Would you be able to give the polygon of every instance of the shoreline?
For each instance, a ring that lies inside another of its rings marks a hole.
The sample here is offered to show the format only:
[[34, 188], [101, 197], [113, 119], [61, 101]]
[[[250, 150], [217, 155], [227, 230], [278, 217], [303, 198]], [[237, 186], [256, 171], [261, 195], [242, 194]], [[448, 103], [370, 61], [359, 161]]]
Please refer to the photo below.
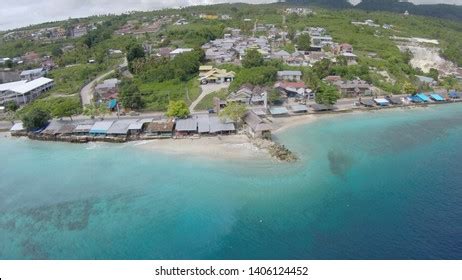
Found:
[[[132, 143], [133, 147], [139, 148], [148, 151], [154, 151], [172, 155], [195, 156], [193, 157], [204, 158], [215, 160], [231, 160], [235, 161], [244, 160], [254, 160], [252, 161], [266, 160], [279, 161], [273, 158], [268, 150], [268, 142], [266, 145], [258, 145], [260, 140], [250, 138], [245, 134], [234, 134], [232, 135], [204, 136], [193, 138], [179, 138], [153, 139], [126, 141], [119, 143]], [[272, 134], [277, 136], [287, 130], [299, 126], [313, 123], [323, 119], [340, 117], [344, 115], [362, 114], [380, 112], [387, 112], [392, 113], [398, 110], [403, 110], [428, 109], [430, 106], [401, 106], [399, 107], [377, 108], [370, 109], [341, 111], [312, 114], [306, 114], [294, 116], [277, 118], [270, 117], [269, 119], [273, 128]], [[0, 138], [14, 138], [9, 132], [0, 132]], [[48, 142], [53, 142], [51, 139], [45, 139], [26, 137], [31, 140], [38, 140]], [[119, 142], [105, 141], [89, 141], [84, 143], [109, 142], [117, 144]], [[273, 142], [273, 143], [282, 145], [285, 143]], [[72, 143], [74, 142], [58, 141], [65, 143]]]
[[165, 139], [158, 139], [137, 141], [133, 142], [135, 147], [149, 151], [154, 151], [172, 155], [185, 155], [216, 160], [265, 160], [272, 159], [267, 151], [254, 145], [251, 140], [246, 135], [240, 134], [235, 135], [215, 136], [197, 138]]

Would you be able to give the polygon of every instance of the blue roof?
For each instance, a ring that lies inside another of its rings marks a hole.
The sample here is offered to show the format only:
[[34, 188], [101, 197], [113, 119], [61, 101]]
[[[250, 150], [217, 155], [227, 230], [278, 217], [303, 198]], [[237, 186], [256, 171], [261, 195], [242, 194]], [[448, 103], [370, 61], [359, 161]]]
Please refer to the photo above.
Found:
[[89, 132], [92, 134], [106, 134], [110, 127], [113, 125], [114, 121], [97, 121], [92, 127]]
[[422, 99], [416, 96], [412, 96], [408, 97], [410, 98], [412, 102], [418, 103], [422, 103], [423, 101]]
[[112, 99], [107, 102], [107, 107], [110, 109], [114, 109], [117, 105], [117, 101], [116, 99]]
[[422, 93], [417, 94], [415, 95], [422, 100], [422, 101], [427, 102], [430, 100], [428, 96]]
[[460, 95], [456, 92], [450, 92], [449, 95], [451, 98], [460, 98]]
[[437, 94], [432, 94], [430, 95], [433, 100], [438, 101], [444, 101], [444, 98]]

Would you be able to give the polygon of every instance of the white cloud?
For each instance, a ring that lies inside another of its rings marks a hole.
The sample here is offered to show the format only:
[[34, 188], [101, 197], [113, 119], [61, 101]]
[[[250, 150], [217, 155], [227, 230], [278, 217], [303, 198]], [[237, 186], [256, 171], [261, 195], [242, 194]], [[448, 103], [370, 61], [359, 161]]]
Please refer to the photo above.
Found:
[[[133, 10], [150, 10], [171, 7], [177, 7], [202, 4], [211, 4], [223, 2], [246, 2], [251, 3], [274, 2], [277, 0], [184, 0], [48, 0], [44, 1], [40, 0], [1, 0], [0, 19], [0, 30], [2, 30], [43, 22], [61, 20], [71, 17], [80, 17], [92, 15], [112, 13], [120, 13]], [[412, 0], [413, 2], [428, 3], [441, 2], [462, 4], [462, 0]]]

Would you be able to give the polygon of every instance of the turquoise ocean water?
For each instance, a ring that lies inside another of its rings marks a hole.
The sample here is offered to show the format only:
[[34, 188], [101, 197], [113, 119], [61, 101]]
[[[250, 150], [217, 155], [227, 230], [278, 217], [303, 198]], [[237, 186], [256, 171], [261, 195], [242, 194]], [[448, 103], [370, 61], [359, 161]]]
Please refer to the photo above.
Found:
[[455, 104], [418, 109], [323, 117], [317, 122], [292, 128], [277, 136], [278, 140], [297, 152], [301, 159], [298, 163], [244, 162], [214, 161], [196, 157], [174, 156], [144, 150], [134, 144], [92, 144], [84, 145], [40, 142], [23, 139], [0, 138], [0, 259], [462, 259], [462, 105]]

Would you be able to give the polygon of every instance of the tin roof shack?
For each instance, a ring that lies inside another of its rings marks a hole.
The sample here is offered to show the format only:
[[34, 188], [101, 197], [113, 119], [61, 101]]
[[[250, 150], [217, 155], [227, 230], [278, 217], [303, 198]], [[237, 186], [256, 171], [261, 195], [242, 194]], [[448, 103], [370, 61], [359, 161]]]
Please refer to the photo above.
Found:
[[89, 134], [90, 131], [93, 126], [93, 124], [78, 124], [74, 130], [73, 130], [72, 134], [75, 135], [85, 135]]
[[459, 99], [461, 98], [461, 94], [460, 94], [456, 92], [451, 92], [448, 94], [449, 98], [454, 99]]
[[386, 98], [391, 104], [396, 105], [402, 105], [403, 103], [402, 99], [399, 97], [388, 97]]
[[443, 102], [446, 100], [443, 97], [438, 94], [434, 93], [429, 95], [431, 96], [430, 97], [433, 101], [438, 102]]
[[184, 136], [196, 134], [198, 133], [198, 129], [197, 118], [193, 116], [186, 119], [177, 119], [175, 123], [175, 126], [176, 136]]
[[244, 121], [247, 125], [247, 131], [252, 137], [257, 138], [261, 138], [270, 139], [271, 137], [271, 127], [268, 123], [264, 122], [261, 118], [252, 111], [248, 111], [246, 115]]
[[126, 119], [124, 120], [118, 120], [113, 123], [108, 129], [106, 134], [109, 136], [119, 138], [126, 140], [129, 132], [129, 127], [132, 123], [136, 123], [137, 121], [138, 120]]
[[360, 104], [366, 107], [374, 107], [375, 105], [374, 101], [372, 100], [366, 99], [362, 99], [360, 102]]
[[271, 107], [269, 110], [272, 116], [275, 117], [281, 117], [288, 116], [289, 112], [288, 112], [287, 108], [283, 107]]
[[143, 128], [147, 127], [147, 125], [153, 121], [153, 118], [147, 118], [145, 119], [137, 120], [137, 121], [130, 124], [128, 128], [130, 137], [131, 136], [135, 136], [140, 134], [143, 130]]
[[17, 122], [19, 123], [16, 123], [11, 127], [10, 132], [12, 136], [24, 136], [26, 135], [26, 131], [25, 127], [24, 127], [22, 122]]
[[114, 121], [97, 121], [91, 128], [89, 132], [90, 135], [95, 136], [106, 136], [110, 127], [113, 125]]
[[390, 103], [387, 99], [381, 98], [377, 98], [373, 100], [375, 101], [374, 102], [379, 106], [389, 106], [390, 104]]
[[99, 84], [95, 87], [95, 91], [97, 96], [96, 98], [99, 100], [103, 101], [107, 101], [111, 99], [117, 98], [118, 92], [118, 86], [120, 82], [120, 80], [114, 78], [112, 79], [108, 79], [103, 81], [103, 83]]
[[293, 114], [304, 114], [308, 112], [308, 109], [306, 105], [301, 104], [291, 105], [291, 110]]
[[72, 135], [74, 130], [77, 126], [77, 124], [71, 123], [66, 123], [57, 131], [58, 135], [63, 136], [68, 136]]
[[43, 138], [47, 140], [56, 140], [56, 137], [59, 133], [59, 131], [67, 122], [62, 121], [58, 120], [51, 120], [47, 127], [43, 130], [40, 133], [42, 137]]
[[164, 121], [158, 121], [150, 122], [147, 126], [145, 130], [145, 134], [147, 138], [169, 138], [173, 137], [174, 122], [171, 120], [166, 120]]
[[210, 131], [210, 124], [209, 115], [205, 114], [195, 115], [197, 121], [197, 125], [198, 133], [201, 134], [208, 134]]
[[309, 106], [311, 107], [313, 111], [318, 112], [324, 112], [331, 111], [335, 109], [332, 105], [317, 104], [313, 104]]
[[225, 121], [221, 119], [217, 116], [211, 116], [209, 117], [210, 127], [210, 133], [213, 134], [229, 134], [237, 132], [235, 127], [234, 122], [227, 120]]

